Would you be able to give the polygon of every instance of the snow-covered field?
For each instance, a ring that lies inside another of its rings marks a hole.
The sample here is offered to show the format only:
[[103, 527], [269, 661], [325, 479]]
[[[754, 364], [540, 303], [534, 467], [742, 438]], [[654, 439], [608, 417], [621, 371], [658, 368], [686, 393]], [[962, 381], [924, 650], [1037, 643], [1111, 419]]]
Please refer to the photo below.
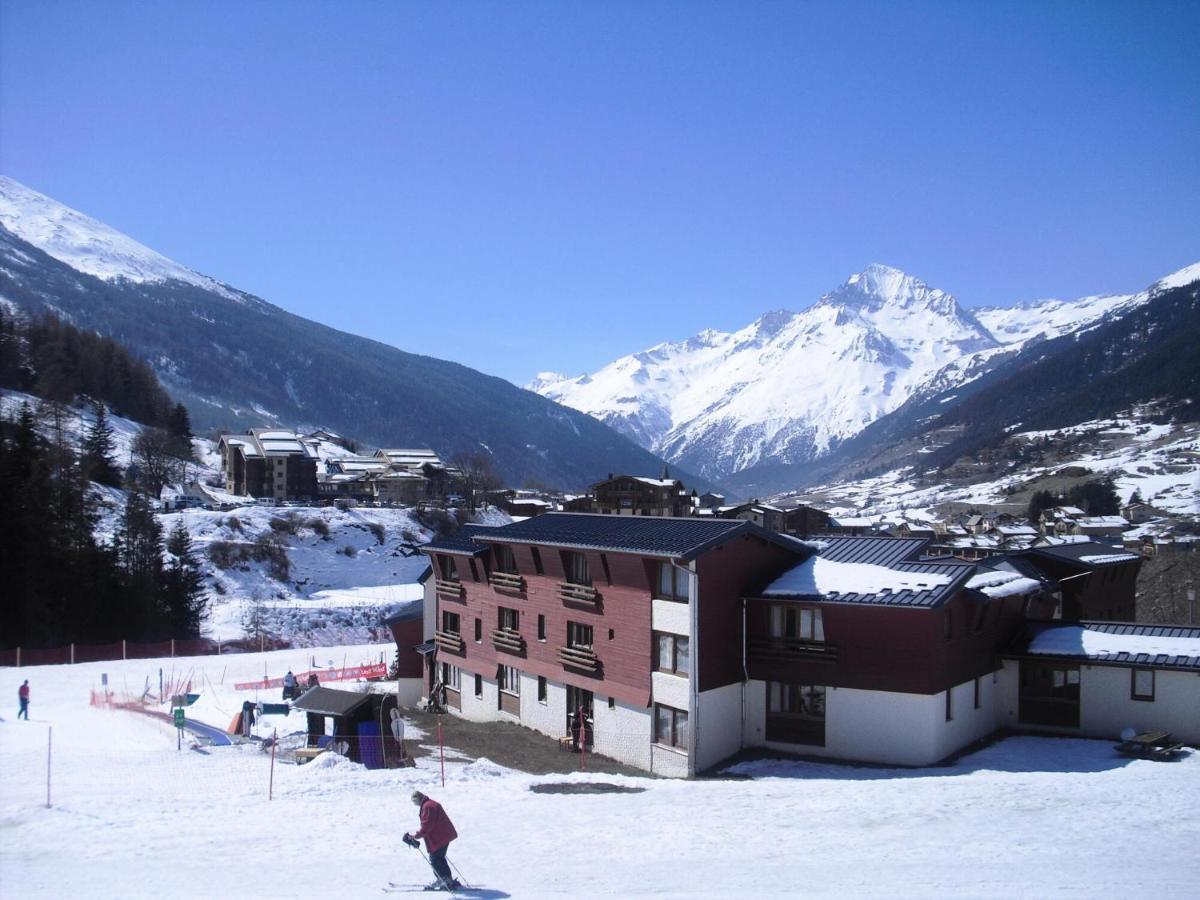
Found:
[[1092, 421], [1052, 432], [1017, 432], [1015, 439], [1079, 442], [1081, 447], [1049, 465], [1014, 467], [1005, 475], [971, 484], [954, 486], [943, 483], [922, 483], [912, 467], [899, 468], [872, 478], [813, 487], [793, 496], [813, 502], [836, 515], [882, 515], [904, 511], [914, 518], [936, 518], [930, 509], [949, 502], [986, 506], [1010, 503], [1009, 492], [1066, 469], [1083, 466], [1097, 478], [1112, 476], [1118, 496], [1125, 502], [1136, 489], [1144, 501], [1168, 514], [1200, 516], [1200, 428], [1193, 423], [1178, 425], [1151, 424], [1132, 416]]
[[[176, 751], [174, 729], [136, 714], [90, 708], [88, 696], [106, 671], [112, 688], [140, 693], [148, 677], [156, 688], [159, 667], [189, 674], [202, 697], [188, 715], [225, 727], [244, 698], [231, 683], [308, 667], [311, 652], [297, 650], [232, 657], [118, 662], [2, 671], [0, 691], [12, 700], [23, 677], [31, 679], [32, 722], [16, 721], [8, 708], [0, 721], [0, 757], [6, 774], [0, 792], [0, 893], [7, 897], [377, 897], [387, 880], [417, 884], [429, 880], [425, 863], [398, 838], [417, 823], [408, 793], [417, 787], [444, 802], [460, 833], [450, 858], [478, 889], [474, 897], [748, 897], [777, 896], [998, 897], [1195, 896], [1200, 878], [1199, 753], [1172, 764], [1124, 760], [1105, 742], [1012, 737], [945, 768], [901, 771], [775, 760], [740, 764], [732, 778], [685, 782], [597, 775], [531, 776], [449, 753], [444, 789], [433, 757], [408, 770], [371, 771], [332, 756], [302, 767], [276, 764], [273, 800], [268, 800], [269, 757], [255, 746]], [[585, 795], [532, 793], [532, 784], [562, 781], [601, 781], [645, 789], [640, 793]], [[379, 647], [344, 647], [320, 652], [352, 664], [377, 659]], [[46, 808], [46, 746], [53, 726], [52, 807]], [[259, 731], [302, 728], [294, 716], [260, 721]]]

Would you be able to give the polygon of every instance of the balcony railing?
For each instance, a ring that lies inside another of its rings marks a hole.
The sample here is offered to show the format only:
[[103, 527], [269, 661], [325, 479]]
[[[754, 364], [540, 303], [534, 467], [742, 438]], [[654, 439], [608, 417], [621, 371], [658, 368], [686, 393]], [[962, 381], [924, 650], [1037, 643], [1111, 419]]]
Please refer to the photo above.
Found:
[[524, 578], [520, 575], [515, 573], [499, 572], [492, 572], [489, 578], [489, 581], [493, 588], [515, 591], [525, 591], [525, 583]]
[[751, 635], [748, 641], [749, 652], [752, 659], [788, 661], [836, 661], [838, 657], [838, 645], [795, 638], [760, 636]]
[[440, 597], [444, 597], [448, 599], [461, 600], [464, 598], [464, 588], [461, 582], [443, 579], [435, 579], [435, 592]]
[[600, 664], [593, 649], [589, 648], [564, 646], [558, 648], [557, 655], [559, 660], [563, 666], [582, 670], [592, 673], [598, 672]]
[[460, 634], [452, 632], [438, 630], [434, 632], [433, 639], [438, 648], [447, 652], [462, 655], [465, 649], [465, 642]]
[[558, 592], [561, 599], [566, 602], [588, 605], [594, 607], [599, 607], [599, 596], [595, 587], [590, 585], [581, 585], [563, 582], [558, 585]]
[[516, 654], [525, 654], [525, 640], [517, 630], [501, 628], [492, 631], [491, 636], [493, 646], [497, 649], [506, 652]]

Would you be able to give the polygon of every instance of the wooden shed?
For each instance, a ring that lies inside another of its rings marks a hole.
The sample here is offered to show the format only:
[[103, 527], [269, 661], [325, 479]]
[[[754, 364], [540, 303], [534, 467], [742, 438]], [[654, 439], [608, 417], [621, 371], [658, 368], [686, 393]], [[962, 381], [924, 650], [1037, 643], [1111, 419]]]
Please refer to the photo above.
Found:
[[293, 708], [307, 712], [307, 748], [325, 747], [331, 744], [348, 758], [369, 768], [389, 768], [403, 765], [407, 755], [402, 744], [403, 728], [395, 724], [400, 716], [396, 697], [391, 694], [361, 693], [318, 686], [308, 690], [293, 703]]

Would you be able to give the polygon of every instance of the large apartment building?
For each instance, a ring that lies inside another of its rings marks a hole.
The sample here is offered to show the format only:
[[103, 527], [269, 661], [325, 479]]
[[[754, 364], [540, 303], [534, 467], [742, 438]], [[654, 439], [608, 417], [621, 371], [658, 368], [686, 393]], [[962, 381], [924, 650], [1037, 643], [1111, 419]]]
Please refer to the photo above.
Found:
[[[1124, 701], [1104, 694], [1124, 676], [1165, 685], [1156, 708], [1143, 701], [1139, 723], [1186, 723], [1195, 706], [1173, 687], [1194, 662], [1155, 658], [1142, 636], [1104, 632], [1104, 664], [1136, 667], [1107, 681], [1083, 672], [1084, 702], [1079, 706], [1079, 664], [1041, 663], [1038, 652], [1094, 658], [1095, 642], [1080, 645], [1076, 626], [1057, 617], [1082, 579], [1073, 568], [1051, 577], [1023, 553], [976, 562], [927, 555], [927, 538], [831, 537], [805, 542], [740, 520], [552, 513], [502, 527], [469, 526], [425, 546], [435, 576], [427, 584], [425, 636], [433, 650], [424, 673], [427, 690], [442, 693], [453, 712], [474, 720], [508, 719], [558, 738], [582, 739], [595, 751], [657, 774], [685, 777], [710, 769], [742, 749], [757, 748], [891, 765], [930, 766], [1004, 727], [1047, 731], [1044, 706], [1074, 700], [1074, 715], [1052, 726], [1081, 729], [1103, 727], [1102, 706]], [[1094, 565], [1093, 591], [1121, 593], [1121, 582], [1105, 573], [1125, 561], [1112, 559], [1093, 543], [1072, 554], [1072, 565]], [[1027, 639], [1034, 626], [1069, 636], [1043, 647]], [[1186, 634], [1181, 649], [1200, 661], [1200, 640]]]

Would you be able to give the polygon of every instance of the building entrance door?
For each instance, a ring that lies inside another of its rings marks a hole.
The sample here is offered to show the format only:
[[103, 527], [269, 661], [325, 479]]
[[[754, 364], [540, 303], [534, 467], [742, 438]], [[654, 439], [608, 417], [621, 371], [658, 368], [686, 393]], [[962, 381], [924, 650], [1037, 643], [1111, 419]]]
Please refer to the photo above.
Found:
[[579, 747], [582, 727], [583, 738], [586, 746], [591, 746], [593, 742], [593, 692], [567, 685], [567, 728], [575, 746]]

